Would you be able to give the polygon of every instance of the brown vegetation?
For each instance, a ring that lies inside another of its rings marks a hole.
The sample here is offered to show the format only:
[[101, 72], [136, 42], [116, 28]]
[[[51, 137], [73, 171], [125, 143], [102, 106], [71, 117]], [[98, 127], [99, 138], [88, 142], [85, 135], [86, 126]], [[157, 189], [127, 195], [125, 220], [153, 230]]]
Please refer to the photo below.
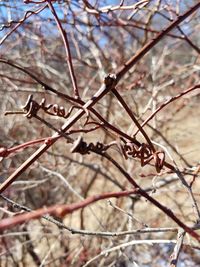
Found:
[[92, 266], [178, 266], [178, 260], [186, 266], [197, 266], [200, 261], [198, 256], [200, 236], [199, 231], [200, 210], [198, 205], [200, 185], [198, 181], [200, 166], [199, 142], [200, 122], [199, 95], [200, 89], [199, 46], [199, 1], [167, 1], [163, 0], [117, 1], [63, 1], [53, 1], [49, 0], [33, 1], [1, 1], [0, 55], [1, 117], [0, 131], [1, 181], [0, 189], [1, 197], [0, 245], [1, 249], [0, 266]]

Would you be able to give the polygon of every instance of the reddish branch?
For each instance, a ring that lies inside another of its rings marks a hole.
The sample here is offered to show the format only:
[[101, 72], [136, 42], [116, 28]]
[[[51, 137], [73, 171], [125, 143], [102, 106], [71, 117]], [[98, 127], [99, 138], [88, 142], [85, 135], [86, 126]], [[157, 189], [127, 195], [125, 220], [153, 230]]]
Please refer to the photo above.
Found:
[[124, 197], [133, 194], [139, 194], [147, 199], [154, 205], [160, 209], [173, 220], [188, 233], [200, 242], [200, 236], [196, 232], [186, 225], [176, 217], [172, 211], [147, 194], [145, 191], [140, 188], [134, 180], [130, 177], [126, 171], [124, 171], [118, 163], [109, 157], [107, 157], [124, 175], [128, 180], [135, 188], [135, 189], [127, 191], [115, 192], [101, 194], [89, 197], [81, 202], [65, 205], [56, 205], [46, 208], [42, 208], [32, 212], [19, 215], [1, 220], [0, 225], [0, 231], [1, 231], [34, 219], [37, 219], [46, 214], [58, 216], [62, 217], [68, 214], [72, 213], [77, 210], [82, 209], [93, 203], [103, 199]]
[[63, 41], [66, 52], [67, 58], [67, 62], [70, 74], [70, 75], [72, 82], [72, 86], [73, 84], [75, 98], [79, 98], [79, 94], [76, 77], [74, 71], [71, 54], [69, 43], [66, 31], [64, 30], [56, 12], [51, 2], [51, 0], [47, 0], [48, 4], [49, 7], [54, 17], [57, 24], [57, 26], [61, 34]]
[[[74, 124], [76, 122], [85, 114], [85, 109], [88, 109], [92, 107], [115, 86], [116, 81], [114, 76], [110, 75], [108, 75], [105, 79], [103, 84], [93, 97], [83, 106], [83, 110], [78, 110], [73, 116], [69, 118], [65, 124], [61, 127], [61, 132], [65, 132], [71, 128]], [[1, 193], [11, 184], [16, 180], [19, 175], [20, 175], [31, 165], [50, 147], [63, 135], [56, 133], [52, 136], [52, 138], [51, 142], [48, 142], [44, 144], [33, 154], [12, 174], [7, 178], [5, 182], [3, 182], [0, 186], [0, 193]]]
[[0, 147], [0, 157], [4, 157], [4, 158], [9, 156], [10, 154], [15, 153], [20, 150], [22, 150], [26, 148], [31, 147], [34, 145], [39, 144], [44, 142], [48, 142], [53, 139], [51, 138], [53, 137], [45, 137], [47, 138], [42, 138], [35, 140], [29, 141], [22, 144], [18, 145], [14, 147], [8, 148], [4, 147]]
[[[9, 60], [0, 58], [0, 62], [7, 64], [25, 73], [31, 77], [34, 80], [40, 84], [43, 88], [44, 89], [53, 93], [61, 98], [66, 100], [67, 101], [75, 103], [80, 105], [80, 107], [85, 105], [85, 103], [83, 100], [74, 98], [74, 97], [68, 95], [58, 91], [45, 83], [37, 77], [33, 73], [19, 65], [14, 63]], [[100, 113], [99, 113], [92, 107], [88, 107], [89, 110], [93, 112], [96, 117], [108, 128], [119, 136], [121, 136], [133, 142], [139, 147], [140, 145], [140, 143], [130, 136], [124, 132], [108, 122], [107, 120], [102, 117]]]
[[117, 83], [138, 61], [154, 47], [165, 35], [177, 26], [182, 22], [189, 16], [195, 12], [200, 6], [200, 2], [196, 4], [182, 15], [181, 15], [174, 21], [165, 29], [158, 34], [154, 39], [150, 40], [147, 44], [143, 46], [141, 50], [140, 50], [129, 60], [119, 69], [116, 75], [117, 75]]
[[136, 125], [138, 129], [144, 137], [149, 145], [153, 153], [154, 151], [155, 153], [155, 149], [150, 139], [147, 134], [144, 130], [140, 125], [140, 124], [136, 118], [135, 117], [133, 113], [121, 96], [119, 92], [114, 88], [113, 90], [112, 88], [112, 91], [115, 96], [121, 104], [128, 114], [129, 116]]
[[200, 236], [196, 233], [189, 227], [176, 217], [176, 216], [170, 209], [163, 205], [155, 199], [152, 197], [138, 185], [134, 179], [119, 165], [117, 161], [116, 161], [111, 157], [107, 154], [105, 152], [104, 157], [105, 157], [120, 171], [129, 182], [131, 184], [137, 189], [137, 194], [139, 194], [145, 198], [146, 199], [150, 201], [150, 203], [157, 207], [157, 208], [161, 210], [170, 218], [175, 222], [188, 233], [200, 242]]
[[[198, 84], [186, 90], [175, 96], [170, 98], [170, 99], [166, 101], [162, 104], [147, 118], [141, 125], [141, 127], [144, 127], [156, 114], [169, 104], [178, 99], [182, 97], [183, 95], [188, 94], [188, 93], [197, 89], [200, 89], [200, 84]], [[138, 129], [134, 135], [136, 135], [139, 131], [141, 129]]]
[[111, 192], [97, 195], [89, 197], [86, 199], [80, 202], [66, 205], [56, 205], [49, 207], [39, 209], [35, 211], [29, 212], [31, 213], [26, 213], [9, 218], [4, 219], [0, 221], [0, 231], [10, 228], [18, 224], [19, 224], [30, 221], [30, 220], [39, 218], [44, 215], [46, 214], [58, 216], [64, 216], [67, 214], [73, 213], [74, 211], [85, 208], [86, 207], [91, 204], [100, 200], [111, 198], [118, 198], [128, 196], [137, 193], [137, 189], [133, 189], [133, 190], [117, 192]]

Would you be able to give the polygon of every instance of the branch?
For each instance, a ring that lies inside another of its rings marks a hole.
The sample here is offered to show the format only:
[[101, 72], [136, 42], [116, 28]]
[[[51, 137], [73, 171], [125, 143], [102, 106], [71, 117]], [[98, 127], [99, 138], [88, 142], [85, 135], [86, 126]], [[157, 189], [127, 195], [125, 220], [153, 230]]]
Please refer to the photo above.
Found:
[[199, 2], [196, 4], [187, 11], [182, 15], [180, 16], [165, 29], [158, 34], [154, 39], [150, 40], [147, 44], [143, 46], [141, 50], [140, 50], [118, 70], [116, 74], [117, 78], [117, 82], [119, 82], [124, 75], [143, 57], [146, 54], [169, 32], [174, 28], [177, 26], [189, 16], [197, 10], [200, 6], [200, 2]]
[[[72, 97], [58, 91], [45, 83], [37, 77], [34, 74], [23, 67], [10, 61], [10, 60], [0, 58], [0, 62], [7, 64], [25, 73], [30, 76], [30, 77], [41, 85], [43, 89], [51, 92], [55, 94], [61, 98], [66, 100], [70, 102], [75, 102], [76, 104], [80, 104], [81, 106], [85, 105], [85, 102], [83, 100]], [[117, 128], [102, 117], [94, 108], [90, 107], [87, 108], [92, 111], [97, 118], [101, 121], [102, 121], [105, 126], [114, 132], [118, 135], [123, 137], [134, 143], [135, 143], [139, 148], [141, 144], [138, 141], [131, 137], [129, 135]]]
[[50, 207], [44, 208], [43, 208], [30, 212], [19, 215], [1, 220], [0, 225], [0, 231], [10, 228], [16, 225], [21, 224], [30, 220], [39, 218], [45, 214], [49, 214], [57, 216], [62, 216], [62, 217], [68, 214], [72, 213], [77, 210], [82, 209], [93, 203], [103, 199], [114, 198], [124, 197], [133, 194], [134, 194], [138, 191], [135, 189], [128, 191], [114, 192], [101, 194], [89, 197], [86, 199], [80, 202], [66, 205], [55, 205]]
[[51, 0], [47, 0], [49, 8], [51, 11], [57, 24], [57, 26], [61, 34], [66, 52], [67, 58], [67, 62], [73, 87], [74, 89], [74, 94], [75, 98], [80, 98], [78, 89], [76, 77], [74, 71], [71, 54], [69, 43], [66, 31], [63, 28], [61, 23], [53, 6], [51, 2]]
[[[30, 11], [30, 10], [25, 13], [23, 18], [20, 20], [19, 21], [10, 32], [7, 33], [0, 41], [0, 47], [4, 42], [17, 28], [23, 24], [23, 22], [31, 16], [35, 14], [37, 14], [44, 10], [47, 6], [47, 3], [46, 5], [40, 8], [35, 11]], [[0, 30], [0, 32], [3, 28], [7, 27], [6, 28], [10, 27], [13, 23], [12, 20], [10, 23], [9, 21], [9, 24], [5, 26], [5, 25], [2, 26]]]
[[[175, 96], [170, 98], [170, 99], [166, 101], [162, 104], [147, 118], [141, 125], [141, 127], [144, 127], [156, 114], [166, 106], [174, 101], [178, 99], [184, 95], [194, 90], [199, 89], [200, 89], [200, 84], [198, 84], [186, 90]], [[134, 135], [136, 135], [139, 131], [139, 129], [138, 129]]]
[[170, 267], [177, 267], [178, 261], [179, 256], [182, 248], [185, 235], [185, 231], [181, 229], [181, 230], [178, 231], [177, 237], [177, 241], [173, 251], [173, 254], [171, 256]]
[[[61, 127], [60, 132], [65, 132], [86, 113], [83, 111], [90, 108], [94, 105], [104, 96], [114, 87], [116, 82], [115, 75], [110, 74], [106, 76], [103, 84], [90, 100], [88, 100], [81, 110], [78, 110], [72, 117], [67, 120], [65, 124]], [[21, 174], [46, 151], [48, 150], [48, 148], [52, 146], [62, 135], [61, 134], [56, 132], [51, 138], [51, 142], [48, 142], [44, 144], [34, 153], [12, 174], [0, 185], [0, 193], [1, 193], [11, 184], [15, 181], [20, 174]]]
[[51, 140], [51, 137], [45, 137], [47, 138], [42, 138], [34, 140], [29, 141], [24, 143], [10, 148], [0, 147], [0, 157], [4, 157], [2, 158], [8, 157], [11, 153], [15, 153], [16, 151], [26, 149], [24, 148], [32, 147], [33, 145], [41, 143], [47, 141]]
[[175, 222], [188, 233], [197, 240], [200, 241], [200, 236], [196, 233], [189, 227], [176, 217], [176, 216], [170, 209], [163, 205], [155, 199], [149, 195], [146, 191], [142, 189], [130, 175], [119, 165], [117, 161], [116, 161], [106, 153], [104, 153], [103, 156], [109, 160], [124, 176], [134, 188], [137, 188], [137, 193], [144, 197], [145, 198], [151, 203], [159, 209], [161, 210], [170, 218]]
[[[147, 228], [134, 230], [111, 232], [92, 231], [88, 230], [75, 229], [67, 226], [63, 223], [57, 220], [50, 216], [46, 215], [43, 215], [40, 217], [58, 226], [59, 228], [67, 230], [73, 234], [87, 235], [92, 236], [100, 236], [105, 237], [133, 235], [148, 233], [162, 233], [173, 232], [177, 233], [178, 229], [179, 228], [174, 227], [156, 228]], [[0, 195], [0, 197], [6, 201], [15, 208], [28, 212], [34, 212], [31, 209], [14, 201], [3, 195]]]

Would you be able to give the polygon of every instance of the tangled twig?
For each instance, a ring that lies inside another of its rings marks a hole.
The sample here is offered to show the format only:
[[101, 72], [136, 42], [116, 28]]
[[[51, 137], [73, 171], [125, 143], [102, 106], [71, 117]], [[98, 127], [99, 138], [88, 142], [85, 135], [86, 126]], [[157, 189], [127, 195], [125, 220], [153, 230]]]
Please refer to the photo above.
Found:
[[100, 153], [101, 154], [105, 152], [111, 145], [105, 145], [99, 142], [95, 143], [97, 144], [92, 143], [92, 142], [88, 144], [88, 143], [84, 141], [82, 137], [80, 136], [74, 143], [74, 144], [70, 151], [72, 152], [70, 153], [79, 153], [83, 155], [86, 154], [90, 154], [91, 150], [92, 151], [98, 154]]
[[41, 107], [40, 103], [39, 105], [34, 99], [33, 101], [33, 95], [29, 95], [29, 96], [25, 104], [22, 108], [26, 113], [25, 114], [26, 117], [30, 119], [31, 118], [37, 115], [37, 113]]
[[139, 158], [141, 162], [141, 165], [142, 167], [149, 163], [150, 163], [151, 160], [154, 160], [155, 167], [157, 172], [159, 173], [163, 167], [164, 165], [165, 159], [165, 155], [164, 151], [152, 151], [149, 145], [144, 143], [142, 143], [140, 147], [136, 146], [135, 143], [131, 142], [126, 142], [122, 137], [121, 139], [124, 143], [125, 144], [120, 143], [120, 146], [125, 159], [128, 159], [128, 157], [137, 158]]
[[33, 95], [29, 95], [28, 100], [27, 98], [26, 104], [21, 108], [26, 112], [25, 116], [30, 119], [31, 118], [37, 115], [38, 111], [41, 109], [46, 113], [50, 115], [61, 117], [66, 119], [67, 118], [69, 117], [72, 112], [74, 108], [82, 109], [84, 110], [87, 116], [85, 124], [88, 122], [89, 116], [89, 111], [85, 108], [81, 106], [78, 106], [74, 105], [68, 110], [70, 111], [66, 111], [64, 107], [57, 104], [50, 104], [46, 105], [46, 99], [44, 98], [42, 99], [40, 103], [39, 103], [34, 100], [33, 99]]

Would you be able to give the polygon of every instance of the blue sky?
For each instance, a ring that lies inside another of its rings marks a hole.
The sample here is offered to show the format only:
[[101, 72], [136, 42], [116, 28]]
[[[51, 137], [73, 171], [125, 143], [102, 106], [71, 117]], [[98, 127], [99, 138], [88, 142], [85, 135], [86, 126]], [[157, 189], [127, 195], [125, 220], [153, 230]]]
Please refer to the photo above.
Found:
[[[7, 23], [10, 19], [15, 20], [19, 20], [23, 17], [25, 12], [29, 10], [34, 10], [40, 8], [38, 7], [43, 5], [28, 4], [24, 4], [22, 0], [18, 1], [11, 0], [9, 1], [0, 1], [0, 27], [1, 29], [2, 23]], [[102, 6], [109, 5], [114, 5], [119, 4], [120, 0], [103, 0], [99, 2], [102, 3]], [[52, 14], [48, 8], [47, 8], [41, 12], [40, 15], [43, 18], [52, 18]], [[0, 31], [0, 38], [1, 38], [11, 29], [5, 29], [2, 31]], [[54, 3], [54, 6], [57, 7], [58, 14], [62, 19], [63, 13], [64, 12], [59, 12], [59, 5]], [[71, 0], [71, 4], [72, 3], [78, 4], [79, 0]], [[31, 19], [30, 17], [27, 21], [31, 21], [36, 18], [34, 14]], [[12, 7], [10, 8], [5, 7], [4, 3], [8, 4]], [[73, 5], [74, 10], [78, 10], [77, 5]], [[184, 9], [185, 5], [184, 4], [185, 1], [182, 1], [182, 8]], [[90, 3], [92, 4], [96, 1], [91, 0]], [[131, 1], [132, 4], [137, 2], [139, 1]], [[161, 16], [157, 16], [158, 19], [161, 19]], [[165, 23], [167, 21], [163, 20], [164, 24]], [[126, 5], [128, 1], [125, 1]], [[173, 0], [170, 1], [173, 2]]]

